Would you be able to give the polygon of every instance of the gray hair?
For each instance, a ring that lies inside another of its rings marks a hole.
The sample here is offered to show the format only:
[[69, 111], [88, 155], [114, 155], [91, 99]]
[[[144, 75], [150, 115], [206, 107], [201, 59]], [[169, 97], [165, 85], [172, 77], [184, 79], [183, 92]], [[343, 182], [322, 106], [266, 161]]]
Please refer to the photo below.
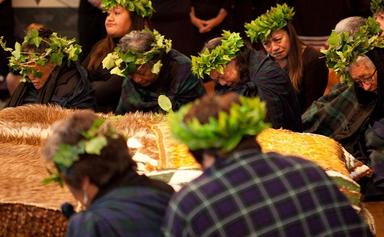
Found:
[[358, 16], [350, 16], [352, 17], [348, 17], [341, 20], [336, 24], [334, 31], [337, 33], [348, 32], [352, 35], [356, 33], [362, 25], [366, 22], [366, 18]]
[[154, 39], [151, 33], [152, 32], [142, 31], [131, 31], [123, 37], [121, 38], [119, 42], [119, 46], [122, 50], [124, 52], [128, 51], [128, 50], [140, 53], [147, 51], [151, 49], [151, 45], [154, 41]]

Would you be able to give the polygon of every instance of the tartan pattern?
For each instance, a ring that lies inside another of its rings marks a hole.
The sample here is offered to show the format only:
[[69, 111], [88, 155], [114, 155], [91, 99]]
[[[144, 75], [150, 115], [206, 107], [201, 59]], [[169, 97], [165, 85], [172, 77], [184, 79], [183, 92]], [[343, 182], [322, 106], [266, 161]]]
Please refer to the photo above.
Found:
[[183, 188], [180, 192], [175, 194], [171, 200], [167, 211], [164, 229], [165, 236], [372, 236], [368, 227], [355, 212], [345, 197], [319, 167], [312, 163], [296, 157], [284, 158], [275, 153], [261, 154], [255, 154], [255, 150], [247, 150], [235, 153], [232, 157], [221, 161], [217, 160], [214, 166], [204, 171], [202, 175]]
[[163, 217], [171, 194], [159, 191], [154, 189], [142, 187], [127, 187], [120, 188], [110, 192], [98, 199], [84, 212], [74, 215], [70, 220], [68, 231], [66, 235], [68, 237], [74, 236], [79, 237], [94, 237], [101, 236], [105, 237], [116, 236], [134, 236], [147, 237], [162, 236], [160, 228]]
[[331, 137], [340, 142], [342, 139], [347, 138], [353, 134], [358, 130], [374, 109], [375, 102], [368, 104], [360, 104], [355, 92], [355, 85], [349, 87], [345, 84], [338, 84], [333, 89], [330, 94], [322, 97], [313, 103], [302, 116], [302, 120], [304, 129], [307, 132], [320, 134]]

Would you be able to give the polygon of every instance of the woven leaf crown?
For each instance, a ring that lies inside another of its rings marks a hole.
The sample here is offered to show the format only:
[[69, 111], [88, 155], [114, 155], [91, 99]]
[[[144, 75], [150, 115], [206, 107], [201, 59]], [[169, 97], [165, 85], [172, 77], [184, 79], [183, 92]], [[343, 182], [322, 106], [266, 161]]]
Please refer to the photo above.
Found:
[[127, 9], [128, 11], [133, 12], [142, 17], [150, 17], [153, 13], [154, 11], [151, 0], [102, 0], [102, 8], [106, 10], [108, 10], [115, 7], [119, 5]]
[[[107, 146], [108, 142], [107, 137], [117, 138], [119, 136], [114, 131], [108, 124], [104, 124], [106, 119], [99, 118], [94, 121], [92, 125], [88, 130], [81, 133], [83, 138], [75, 144], [69, 144], [63, 143], [59, 145], [52, 159], [54, 165], [59, 172], [65, 172], [76, 162], [80, 159], [80, 155], [86, 154], [93, 155], [100, 155], [103, 148]], [[52, 182], [58, 182], [62, 187], [63, 181], [59, 173], [49, 170], [50, 176], [42, 181], [46, 184]]]
[[22, 77], [22, 81], [29, 81], [28, 74], [33, 73], [36, 77], [39, 73], [30, 65], [37, 65], [44, 66], [49, 62], [56, 66], [60, 66], [66, 60], [68, 64], [72, 62], [76, 62], [81, 51], [81, 46], [77, 44], [75, 39], [68, 39], [65, 37], [59, 37], [57, 33], [44, 29], [45, 32], [48, 32], [49, 37], [42, 37], [39, 35], [43, 30], [39, 30], [33, 29], [28, 31], [22, 43], [16, 42], [14, 49], [6, 47], [6, 42], [4, 42], [3, 37], [0, 37], [0, 46], [6, 51], [12, 52], [9, 61], [9, 65], [11, 69], [20, 73]]
[[184, 106], [176, 112], [171, 112], [168, 117], [172, 134], [178, 139], [187, 145], [192, 150], [215, 148], [225, 152], [233, 150], [245, 135], [256, 135], [269, 125], [264, 122], [266, 112], [265, 105], [258, 97], [251, 98], [240, 96], [240, 103], [233, 103], [229, 111], [228, 112], [220, 111], [218, 114], [217, 118], [211, 117], [209, 118], [209, 122], [202, 124], [197, 118], [193, 118], [185, 123], [184, 117], [195, 103], [199, 103], [199, 101], [190, 103]]
[[274, 31], [280, 29], [284, 27], [292, 20], [295, 13], [293, 8], [284, 3], [283, 5], [279, 4], [275, 7], [271, 7], [267, 12], [249, 23], [245, 23], [246, 33], [249, 38], [250, 38], [251, 42], [263, 42], [267, 40]]
[[[171, 49], [172, 45], [172, 41], [168, 39], [165, 39], [165, 37], [155, 30], [144, 29], [138, 33], [144, 33], [146, 32], [152, 34], [153, 41], [150, 49], [145, 51], [137, 50], [130, 48], [125, 45], [125, 37], [131, 34], [135, 34], [137, 32], [130, 32], [120, 40], [120, 42], [113, 52], [108, 54], [104, 59], [102, 63], [104, 68], [109, 69], [111, 74], [115, 74], [123, 77], [128, 78], [130, 74], [136, 70], [138, 66], [145, 64], [152, 61], [160, 55], [164, 53], [168, 53]], [[157, 74], [159, 73], [162, 66], [161, 59], [152, 65], [152, 73]]]
[[382, 0], [371, 0], [370, 7], [372, 13], [375, 14], [379, 12], [384, 10], [384, 1]]
[[342, 82], [346, 83], [350, 85], [353, 83], [348, 72], [348, 67], [355, 62], [358, 56], [362, 56], [376, 47], [380, 48], [384, 48], [384, 40], [381, 34], [381, 30], [379, 25], [373, 17], [369, 17], [365, 23], [361, 26], [357, 32], [352, 35], [348, 32], [336, 33], [334, 30], [331, 34], [328, 40], [329, 48], [326, 50], [321, 50], [321, 52], [325, 54], [326, 58], [326, 62], [328, 67], [334, 70], [335, 73], [341, 77]]
[[192, 73], [199, 78], [203, 78], [205, 74], [209, 75], [212, 70], [217, 70], [222, 73], [224, 69], [223, 66], [230, 62], [237, 54], [244, 45], [244, 43], [239, 33], [232, 33], [228, 31], [223, 31], [221, 41], [219, 45], [212, 49], [205, 48], [198, 56], [192, 56]]

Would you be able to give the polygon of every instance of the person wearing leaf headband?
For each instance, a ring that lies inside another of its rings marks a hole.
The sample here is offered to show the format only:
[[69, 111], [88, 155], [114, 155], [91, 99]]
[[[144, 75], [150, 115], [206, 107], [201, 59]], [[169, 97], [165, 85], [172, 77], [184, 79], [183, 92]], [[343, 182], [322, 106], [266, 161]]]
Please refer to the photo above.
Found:
[[91, 111], [76, 111], [66, 119], [57, 122], [52, 126], [52, 130], [42, 150], [45, 159], [56, 172], [51, 169], [51, 177], [45, 179], [46, 184], [53, 181], [65, 184], [73, 195], [85, 208], [82, 212], [72, 215], [68, 225], [67, 236], [161, 236], [160, 226], [169, 200], [173, 192], [172, 187], [160, 181], [150, 179], [146, 176], [137, 174], [137, 165], [129, 153], [125, 138], [121, 135], [114, 132], [110, 125]]
[[107, 33], [106, 37], [95, 44], [90, 53], [85, 59], [83, 63], [84, 67], [88, 70], [90, 80], [95, 93], [97, 103], [96, 112], [113, 112], [116, 108], [120, 97], [123, 78], [118, 76], [109, 74], [109, 72], [102, 67], [102, 61], [107, 54], [112, 52], [121, 38], [126, 34], [134, 30], [141, 30], [145, 28], [151, 27], [149, 19], [154, 11], [153, 9], [151, 0], [101, 0], [101, 8], [105, 11], [107, 11], [107, 16], [105, 20], [105, 28]]
[[196, 161], [201, 164], [203, 171], [201, 175], [187, 184], [171, 198], [165, 217], [164, 232], [165, 237], [178, 236], [337, 236], [341, 233], [345, 236], [372, 236], [368, 227], [353, 208], [345, 196], [321, 168], [308, 160], [292, 156], [285, 156], [275, 153], [263, 153], [255, 137], [269, 125], [264, 123], [265, 113], [265, 104], [258, 98], [248, 98], [231, 93], [220, 96], [208, 95], [190, 104], [183, 106], [178, 112], [169, 114], [169, 124], [173, 135], [188, 146]]
[[28, 31], [22, 43], [15, 43], [15, 49], [7, 48], [0, 37], [0, 45], [6, 50], [12, 52], [12, 55], [9, 59], [10, 68], [20, 74], [22, 78], [11, 97], [7, 106], [12, 107], [33, 103], [44, 104], [56, 104], [68, 108], [94, 108], [95, 104], [94, 96], [85, 70], [78, 62], [78, 56], [81, 50], [80, 46], [76, 44], [74, 39], [68, 39], [58, 36], [57, 33], [45, 28], [40, 28], [39, 30], [33, 29]]
[[119, 103], [115, 112], [119, 114], [138, 111], [149, 112], [163, 112], [160, 108], [158, 102], [158, 96], [163, 95], [168, 96], [172, 103], [172, 107], [175, 111], [183, 104], [190, 102], [203, 95], [205, 92], [202, 82], [196, 79], [191, 72], [191, 65], [190, 61], [186, 56], [171, 48], [171, 41], [167, 39], [156, 31], [151, 31], [146, 29], [141, 31], [132, 31], [123, 37], [114, 51], [107, 56], [103, 61], [103, 66], [109, 70], [111, 74], [116, 74], [125, 78]]
[[[381, 36], [381, 29], [377, 22], [370, 16], [358, 31], [351, 35], [347, 32], [337, 33], [333, 31], [328, 40], [329, 48], [323, 51], [326, 56], [328, 66], [340, 76], [343, 83], [336, 85], [329, 95], [322, 97], [313, 103], [311, 107], [303, 114], [302, 118], [305, 131], [325, 135], [333, 138], [344, 146], [346, 150], [368, 166], [372, 165], [369, 154], [370, 154], [364, 135], [365, 131], [372, 126], [377, 121], [384, 117], [384, 40]], [[362, 185], [362, 190], [365, 200], [369, 200], [371, 194], [365, 192], [364, 185]], [[384, 201], [384, 191], [380, 198]]]
[[370, 8], [374, 18], [380, 25], [380, 27], [383, 31], [384, 29], [384, 1], [382, 0], [371, 0], [370, 4]]
[[313, 101], [322, 96], [326, 88], [328, 79], [328, 69], [326, 65], [325, 60], [321, 53], [315, 48], [306, 45], [299, 39], [295, 29], [291, 22], [295, 13], [294, 9], [285, 4], [281, 5], [277, 3], [277, 6], [273, 7], [264, 14], [260, 16], [250, 23], [245, 24], [246, 32], [252, 43], [261, 44], [266, 52], [278, 63], [281, 68], [285, 69], [288, 73], [293, 86], [297, 94], [302, 114], [310, 106]]
[[192, 71], [197, 77], [202, 78], [207, 74], [215, 83], [215, 93], [222, 94], [230, 91], [234, 91], [241, 95], [251, 97], [258, 96], [267, 104], [267, 121], [271, 123], [274, 128], [283, 128], [295, 131], [301, 131], [300, 109], [296, 95], [285, 71], [280, 68], [271, 58], [260, 51], [255, 50], [245, 45], [239, 33], [232, 33], [228, 31], [224, 31], [221, 37], [215, 38], [208, 41], [203, 49], [198, 56], [192, 56]]

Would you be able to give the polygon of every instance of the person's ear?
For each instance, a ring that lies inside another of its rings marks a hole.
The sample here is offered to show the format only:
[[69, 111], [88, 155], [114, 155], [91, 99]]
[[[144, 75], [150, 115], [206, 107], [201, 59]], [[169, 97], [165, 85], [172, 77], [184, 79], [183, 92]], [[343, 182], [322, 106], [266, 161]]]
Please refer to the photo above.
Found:
[[81, 189], [84, 191], [88, 190], [90, 186], [91, 185], [90, 180], [88, 176], [87, 176], [83, 177], [83, 178], [81, 182]]

